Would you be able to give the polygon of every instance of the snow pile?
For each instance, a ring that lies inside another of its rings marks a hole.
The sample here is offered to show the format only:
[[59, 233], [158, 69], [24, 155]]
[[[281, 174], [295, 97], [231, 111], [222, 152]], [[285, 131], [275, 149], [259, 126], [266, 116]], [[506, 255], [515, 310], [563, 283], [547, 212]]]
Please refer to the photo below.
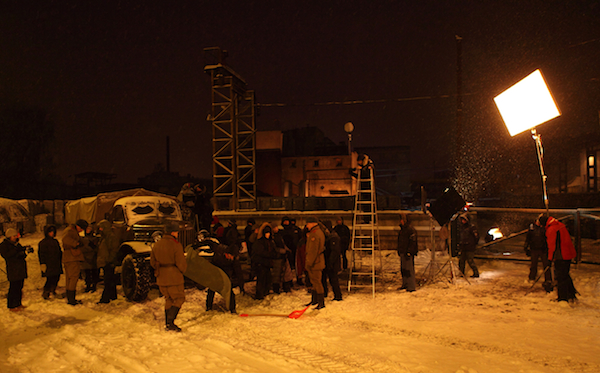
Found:
[[[25, 311], [19, 313], [9, 312], [4, 303], [0, 309], [0, 372], [374, 372], [600, 372], [600, 274], [597, 266], [581, 265], [571, 271], [575, 284], [581, 295], [577, 304], [551, 302], [557, 294], [546, 294], [539, 283], [530, 294], [524, 295], [530, 286], [527, 282], [528, 264], [515, 262], [479, 261], [482, 278], [448, 282], [442, 274], [438, 280], [411, 293], [399, 291], [398, 259], [395, 253], [384, 257], [386, 275], [374, 299], [369, 289], [344, 294], [344, 302], [333, 302], [331, 293], [325, 309], [318, 311], [310, 309], [299, 319], [252, 316], [246, 318], [220, 311], [205, 312], [205, 291], [186, 289], [187, 300], [177, 320], [183, 333], [164, 332], [164, 302], [157, 290], [152, 290], [147, 301], [140, 303], [127, 302], [120, 294], [118, 300], [108, 305], [96, 305], [101, 293], [77, 295], [85, 303], [81, 306], [69, 306], [64, 299], [42, 300], [41, 291], [44, 281], [40, 276], [37, 254], [28, 256], [29, 278], [25, 282], [24, 297]], [[238, 313], [260, 313], [287, 314], [302, 307], [311, 298], [304, 289], [296, 289], [291, 294], [269, 295], [264, 301], [255, 301], [246, 295], [238, 295]], [[417, 256], [417, 273], [422, 273], [429, 260], [427, 254]], [[21, 240], [36, 247], [42, 235], [30, 235]], [[8, 282], [0, 284], [1, 294], [8, 290]], [[254, 287], [251, 282], [246, 288], [251, 293]], [[447, 258], [439, 258], [438, 263], [443, 265]], [[0, 283], [6, 279], [0, 271]]]

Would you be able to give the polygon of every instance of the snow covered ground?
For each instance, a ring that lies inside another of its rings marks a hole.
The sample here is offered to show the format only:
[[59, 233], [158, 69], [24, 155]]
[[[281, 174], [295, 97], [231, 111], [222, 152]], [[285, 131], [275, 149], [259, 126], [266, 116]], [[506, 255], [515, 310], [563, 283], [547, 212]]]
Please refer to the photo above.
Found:
[[[24, 296], [25, 311], [19, 313], [9, 312], [3, 300], [0, 310], [0, 372], [304, 372], [591, 372], [600, 372], [600, 266], [582, 265], [572, 268], [571, 273], [580, 295], [577, 304], [551, 302], [557, 294], [546, 295], [539, 285], [527, 296], [527, 264], [518, 262], [479, 261], [482, 276], [469, 284], [462, 278], [448, 284], [444, 276], [412, 293], [397, 290], [400, 284], [396, 269], [399, 265], [395, 252], [384, 258], [385, 278], [374, 299], [368, 289], [346, 294], [343, 302], [327, 301], [325, 310], [310, 310], [297, 320], [284, 317], [242, 317], [224, 312], [204, 310], [205, 292], [195, 289], [186, 289], [187, 300], [177, 320], [183, 333], [164, 332], [163, 298], [153, 289], [144, 303], [130, 303], [120, 295], [118, 300], [108, 305], [96, 305], [101, 294], [78, 294], [84, 305], [69, 307], [64, 299], [42, 300], [41, 291], [44, 281], [40, 276], [37, 252], [28, 256], [29, 278], [25, 281]], [[302, 308], [310, 298], [304, 289], [296, 289], [291, 294], [269, 295], [264, 301], [254, 301], [248, 296], [238, 296], [238, 313], [288, 313]], [[422, 252], [417, 258], [417, 272], [421, 273], [430, 258]], [[26, 235], [21, 242], [36, 247], [42, 235]], [[5, 275], [0, 271], [0, 293], [5, 294], [8, 288]], [[64, 291], [64, 277], [59, 284]], [[0, 258], [0, 268], [4, 269], [4, 262]], [[253, 291], [251, 282], [246, 290]]]

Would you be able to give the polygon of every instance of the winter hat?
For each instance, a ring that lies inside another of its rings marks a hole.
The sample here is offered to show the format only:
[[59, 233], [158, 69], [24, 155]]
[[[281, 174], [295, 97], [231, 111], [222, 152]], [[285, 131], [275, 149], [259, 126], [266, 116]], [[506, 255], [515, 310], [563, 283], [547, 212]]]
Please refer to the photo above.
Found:
[[104, 219], [98, 223], [98, 227], [101, 228], [106, 231], [107, 229], [108, 231], [111, 227], [111, 223], [108, 220]]
[[264, 237], [266, 234], [267, 233], [271, 233], [272, 231], [271, 227], [268, 225], [266, 225], [263, 229], [262, 233]]
[[290, 220], [288, 216], [284, 216], [283, 218], [282, 216], [281, 222], [282, 226], [285, 221], [286, 221], [290, 222], [288, 221]]
[[332, 229], [332, 222], [329, 220], [327, 220], [323, 222], [324, 225], [331, 233]]
[[548, 216], [542, 215], [544, 216], [540, 216], [539, 219], [540, 225], [543, 227], [545, 227], [549, 218]]
[[254, 218], [251, 218], [247, 219], [247, 224], [255, 224], [256, 222]]
[[5, 236], [6, 238], [10, 238], [14, 236], [18, 236], [19, 234], [17, 230], [13, 228], [10, 228], [5, 231]]
[[82, 230], [86, 230], [88, 226], [88, 225], [87, 221], [83, 220], [84, 219], [80, 219], [76, 221], [76, 225], [82, 229]]
[[320, 221], [314, 216], [309, 216], [306, 220], [307, 225], [309, 223], [317, 223]]
[[179, 222], [175, 221], [171, 221], [173, 222], [168, 223], [165, 228], [165, 233], [179, 232], [180, 226]]

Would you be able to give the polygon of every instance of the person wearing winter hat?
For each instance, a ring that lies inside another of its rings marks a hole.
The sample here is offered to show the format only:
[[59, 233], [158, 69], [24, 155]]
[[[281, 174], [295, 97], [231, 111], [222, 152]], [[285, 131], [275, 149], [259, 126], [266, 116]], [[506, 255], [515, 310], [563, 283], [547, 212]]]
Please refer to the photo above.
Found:
[[7, 296], [7, 305], [9, 310], [17, 312], [26, 308], [22, 304], [22, 292], [24, 281], [27, 277], [27, 265], [25, 259], [27, 255], [25, 248], [18, 243], [20, 235], [15, 228], [8, 228], [5, 233], [5, 239], [0, 245], [0, 255], [6, 260], [6, 271], [9, 284], [9, 290]]
[[324, 289], [322, 283], [322, 272], [325, 267], [325, 260], [324, 256], [325, 246], [325, 234], [320, 228], [318, 219], [312, 216], [307, 218], [306, 226], [308, 230], [306, 245], [306, 261], [305, 266], [311, 283], [313, 287], [312, 292], [312, 298], [309, 305], [317, 305], [316, 309], [320, 309], [325, 307], [324, 300]]
[[119, 247], [119, 240], [112, 230], [112, 226], [110, 222], [106, 220], [101, 220], [98, 224], [98, 228], [100, 232], [101, 236], [98, 246], [97, 264], [97, 268], [102, 268], [104, 276], [104, 289], [100, 299], [97, 303], [103, 304], [117, 299], [117, 292], [116, 288], [118, 278], [115, 274], [115, 270], [117, 255]]
[[65, 229], [62, 239], [63, 253], [62, 261], [64, 268], [66, 280], [66, 286], [67, 303], [70, 305], [75, 305], [82, 304], [81, 300], [76, 300], [76, 290], [81, 271], [81, 266], [84, 259], [82, 251], [81, 252], [82, 242], [79, 233], [85, 231], [88, 225], [85, 220], [79, 219], [76, 223], [71, 225]]
[[165, 299], [165, 330], [180, 332], [181, 330], [174, 322], [185, 300], [184, 285], [184, 274], [187, 268], [187, 264], [183, 248], [177, 240], [180, 226], [178, 222], [173, 222], [166, 227], [164, 236], [157, 242], [154, 245], [151, 252], [150, 263], [155, 270], [155, 274], [159, 288]]
[[40, 241], [38, 245], [38, 254], [40, 265], [42, 272], [42, 277], [46, 277], [46, 282], [43, 289], [42, 297], [47, 300], [49, 299], [51, 294], [56, 297], [56, 290], [60, 277], [63, 272], [62, 265], [62, 250], [58, 241], [56, 238], [56, 227], [53, 225], [48, 225], [44, 230], [45, 238]]
[[258, 229], [257, 239], [252, 246], [251, 264], [252, 270], [256, 275], [257, 280], [256, 282], [255, 299], [262, 300], [269, 292], [270, 276], [271, 278], [270, 270], [272, 266], [272, 261], [275, 257], [276, 253], [276, 249], [271, 226], [268, 222], [264, 222]]
[[416, 230], [411, 224], [407, 214], [400, 214], [400, 230], [398, 234], [397, 245], [397, 251], [400, 258], [401, 264], [402, 285], [401, 289], [405, 289], [409, 292], [414, 292], [416, 289], [416, 283], [414, 262], [414, 258], [418, 253], [418, 239]]
[[474, 256], [477, 244], [479, 240], [479, 235], [476, 227], [470, 223], [469, 217], [465, 212], [459, 216], [460, 221], [459, 228], [459, 248], [460, 252], [459, 265], [459, 270], [465, 275], [465, 263], [468, 263], [473, 272], [471, 277], [475, 278], [479, 278], [479, 272], [474, 260]]
[[548, 250], [545, 229], [545, 222], [543, 226], [539, 219], [544, 217], [542, 214], [529, 226], [524, 245], [524, 250], [527, 256], [531, 258], [530, 262], [529, 281], [533, 282], [537, 279], [538, 267], [538, 262], [542, 261], [545, 280], [543, 283], [543, 288], [548, 292], [552, 291], [552, 273], [549, 267], [550, 263], [548, 260]]
[[577, 300], [576, 296], [578, 293], [574, 286], [570, 273], [571, 260], [577, 257], [577, 253], [570, 235], [565, 225], [556, 219], [550, 216], [543, 216], [539, 218], [540, 224], [544, 226], [546, 230], [546, 236], [548, 248], [548, 259], [554, 263], [557, 292], [558, 296], [557, 301], [565, 301], [572, 302]]

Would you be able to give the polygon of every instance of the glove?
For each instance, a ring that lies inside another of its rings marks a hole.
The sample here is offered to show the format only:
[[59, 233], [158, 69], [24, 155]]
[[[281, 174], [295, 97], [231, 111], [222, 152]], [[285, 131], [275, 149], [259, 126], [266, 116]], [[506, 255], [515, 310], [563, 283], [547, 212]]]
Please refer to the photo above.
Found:
[[41, 273], [43, 277], [46, 275], [47, 267], [47, 265], [45, 264], [40, 264]]

